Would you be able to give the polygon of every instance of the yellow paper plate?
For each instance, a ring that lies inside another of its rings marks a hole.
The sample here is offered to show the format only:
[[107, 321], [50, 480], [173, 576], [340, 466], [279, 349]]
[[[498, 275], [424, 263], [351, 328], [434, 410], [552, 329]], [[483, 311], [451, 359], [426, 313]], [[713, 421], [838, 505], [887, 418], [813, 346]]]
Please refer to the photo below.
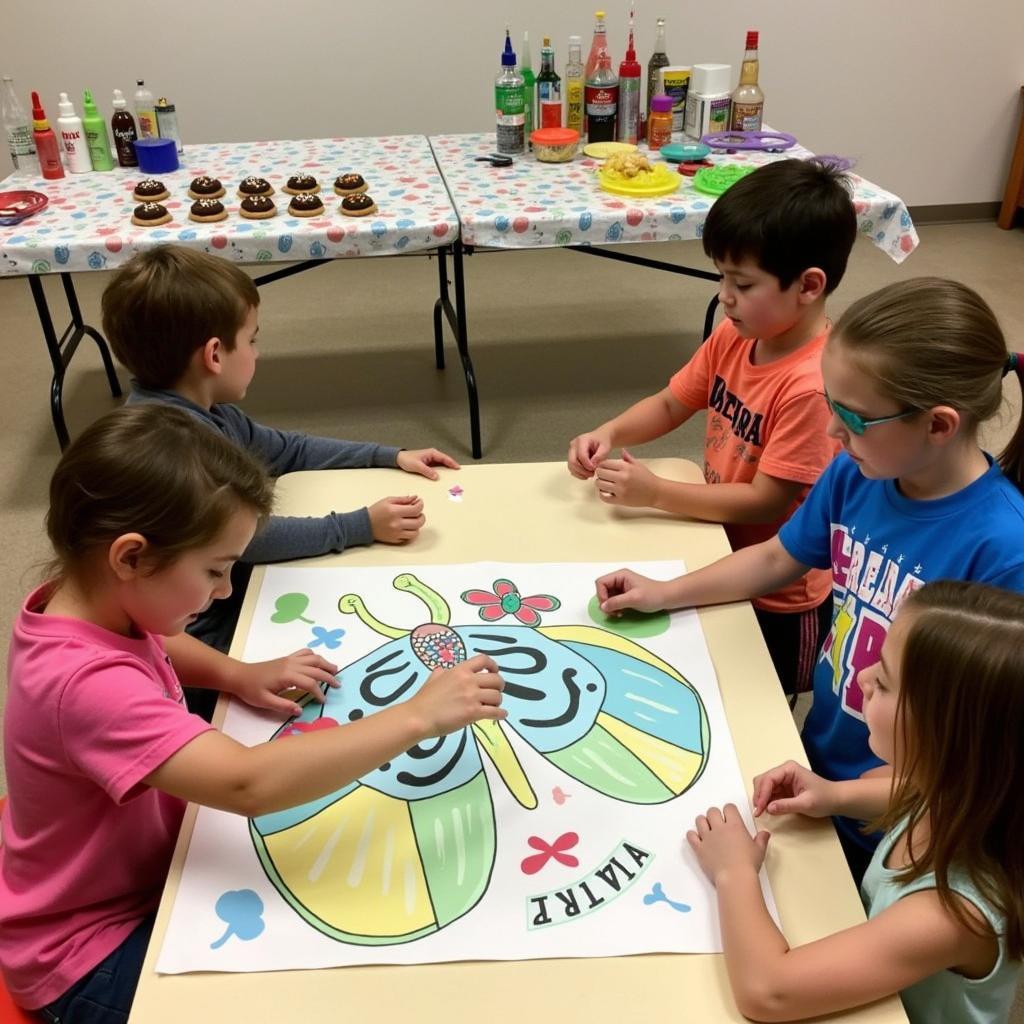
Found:
[[595, 159], [603, 160], [614, 153], [635, 151], [639, 148], [635, 145], [621, 142], [608, 141], [602, 142], [591, 143], [582, 148], [585, 155]]
[[616, 194], [638, 198], [663, 196], [672, 193], [678, 189], [683, 179], [675, 170], [664, 163], [654, 163], [651, 172], [641, 174], [633, 178], [627, 178], [615, 172], [609, 171], [603, 168], [597, 171], [597, 176], [600, 187], [606, 191]]

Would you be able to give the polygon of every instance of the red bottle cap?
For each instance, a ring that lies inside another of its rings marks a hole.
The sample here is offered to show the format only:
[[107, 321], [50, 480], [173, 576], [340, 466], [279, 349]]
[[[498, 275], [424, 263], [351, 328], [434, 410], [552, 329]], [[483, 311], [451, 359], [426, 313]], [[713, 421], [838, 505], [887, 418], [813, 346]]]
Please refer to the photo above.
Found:
[[746, 44], [745, 48], [748, 50], [754, 49], [758, 49], [759, 36], [759, 32], [755, 30], [748, 30], [746, 36]]
[[36, 120], [45, 120], [46, 116], [37, 91], [32, 91], [31, 96], [33, 108], [33, 118]]

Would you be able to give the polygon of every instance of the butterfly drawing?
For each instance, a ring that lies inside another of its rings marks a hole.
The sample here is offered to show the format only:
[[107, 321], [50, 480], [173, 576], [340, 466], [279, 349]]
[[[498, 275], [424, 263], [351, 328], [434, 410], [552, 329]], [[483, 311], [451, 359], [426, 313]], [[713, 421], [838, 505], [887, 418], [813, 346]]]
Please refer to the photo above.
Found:
[[[486, 757], [516, 802], [528, 811], [539, 806], [535, 790], [508, 737], [508, 730], [563, 774], [613, 800], [642, 805], [664, 804], [694, 785], [706, 766], [710, 743], [707, 714], [698, 693], [677, 670], [633, 641], [595, 626], [479, 622], [452, 627], [448, 602], [409, 572], [394, 578], [393, 588], [421, 599], [431, 618], [410, 630], [389, 626], [373, 617], [358, 594], [346, 594], [338, 602], [340, 612], [354, 615], [387, 642], [341, 670], [342, 687], [324, 688], [325, 704], [308, 700], [299, 717], [277, 731], [274, 738], [326, 716], [342, 725], [412, 697], [436, 667], [452, 666], [480, 653], [494, 658], [504, 679], [504, 722], [482, 721], [446, 736], [422, 741], [373, 772], [327, 796], [293, 808], [250, 819], [250, 834], [265, 872], [282, 897], [314, 928], [339, 941], [367, 945], [402, 944], [432, 934], [471, 911], [486, 892], [495, 860], [497, 833], [492, 795], [484, 763]], [[496, 591], [514, 592], [497, 580]]]

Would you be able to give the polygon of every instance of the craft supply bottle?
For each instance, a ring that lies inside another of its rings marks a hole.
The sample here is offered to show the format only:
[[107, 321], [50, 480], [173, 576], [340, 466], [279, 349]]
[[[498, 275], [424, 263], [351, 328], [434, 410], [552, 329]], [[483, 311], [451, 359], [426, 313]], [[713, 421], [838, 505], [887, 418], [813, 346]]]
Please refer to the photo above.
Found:
[[647, 124], [647, 143], [650, 150], [655, 151], [666, 145], [671, 141], [673, 128], [673, 101], [671, 97], [664, 94], [658, 94], [651, 98], [651, 110]]
[[134, 119], [126, 107], [126, 101], [121, 90], [114, 89], [112, 104], [114, 111], [111, 122], [111, 128], [119, 165], [123, 167], [136, 167], [138, 163], [134, 148], [134, 143], [138, 138]]
[[598, 12], [595, 30], [595, 44], [597, 55], [593, 71], [587, 75], [585, 85], [585, 111], [588, 142], [615, 141], [615, 130], [618, 107], [619, 81], [611, 65], [611, 58], [608, 51], [604, 23], [604, 12]]
[[533, 148], [530, 139], [531, 133], [537, 126], [536, 111], [535, 74], [532, 68], [532, 60], [528, 32], [524, 31], [522, 60], [520, 71], [524, 82], [525, 112], [524, 134], [528, 148]]
[[7, 136], [12, 164], [15, 169], [34, 170], [35, 147], [32, 136], [28, 115], [13, 87], [13, 79], [9, 76], [3, 76], [2, 119]]
[[59, 144], [44, 112], [37, 92], [33, 91], [31, 95], [33, 107], [33, 138], [38, 156], [41, 174], [46, 179], [54, 180], [65, 177], [64, 169], [61, 161]]
[[669, 65], [670, 61], [666, 51], [665, 25], [666, 19], [662, 17], [657, 19], [656, 26], [656, 38], [653, 53], [647, 65], [647, 75], [646, 98], [642, 114], [641, 135], [647, 138], [646, 122], [651, 110], [651, 104], [654, 96], [659, 94], [658, 81], [658, 75], [659, 69]]
[[730, 87], [731, 75], [731, 66], [726, 64], [698, 64], [693, 66], [686, 99], [684, 129], [686, 135], [698, 140], [705, 134], [720, 133], [728, 130], [732, 91]]
[[62, 146], [66, 159], [67, 168], [74, 174], [92, 170], [82, 122], [75, 112], [66, 92], [60, 92], [59, 97], [59, 116], [57, 122]]
[[176, 143], [176, 150], [180, 155], [184, 152], [177, 121], [175, 105], [169, 102], [165, 97], [160, 97], [155, 106], [155, 111], [160, 138], [173, 138]]
[[731, 97], [731, 114], [729, 127], [731, 131], [758, 131], [762, 130], [764, 95], [758, 83], [759, 67], [758, 46], [760, 34], [756, 31], [748, 31], [746, 35], [746, 46], [738, 85]]
[[[595, 27], [591, 46], [584, 68], [584, 89], [597, 67], [599, 52], [608, 50], [604, 11], [596, 11], [595, 16]], [[584, 95], [584, 112], [583, 116], [584, 132], [588, 129], [588, 116], [586, 106], [586, 98]]]
[[536, 83], [538, 123], [541, 128], [562, 127], [562, 109], [561, 80], [554, 68], [555, 56], [549, 37], [544, 37], [541, 52], [541, 70]]
[[641, 77], [642, 69], [636, 58], [634, 39], [633, 14], [631, 9], [627, 50], [625, 58], [619, 65], [619, 94], [617, 140], [636, 145], [640, 137]]
[[104, 171], [111, 170], [114, 166], [105, 122], [97, 110], [90, 90], [86, 89], [83, 94], [83, 123], [88, 151], [93, 171]]
[[513, 49], [507, 28], [504, 50], [501, 56], [501, 70], [495, 81], [495, 99], [497, 126], [497, 152], [505, 154], [522, 154], [525, 149], [525, 113], [526, 107], [524, 81], [516, 66], [516, 55]]
[[154, 138], [159, 137], [159, 131], [156, 119], [155, 107], [153, 94], [145, 85], [144, 80], [140, 79], [137, 83], [137, 89], [134, 95], [134, 104], [138, 125], [140, 138]]
[[582, 138], [584, 127], [584, 66], [581, 59], [581, 38], [577, 35], [570, 35], [568, 48], [569, 56], [565, 71], [566, 111], [565, 127], [578, 131]]

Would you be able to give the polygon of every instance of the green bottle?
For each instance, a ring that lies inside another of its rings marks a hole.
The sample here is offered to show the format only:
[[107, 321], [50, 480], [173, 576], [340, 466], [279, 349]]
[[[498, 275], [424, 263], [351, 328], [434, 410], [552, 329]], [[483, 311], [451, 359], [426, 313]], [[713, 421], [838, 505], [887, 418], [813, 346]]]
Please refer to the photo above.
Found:
[[105, 122], [97, 110], [90, 90], [86, 89], [83, 95], [83, 127], [93, 171], [105, 171], [113, 169], [113, 160], [111, 152], [110, 142]]
[[531, 132], [537, 127], [536, 110], [536, 92], [535, 85], [536, 79], [532, 64], [528, 32], [524, 31], [522, 60], [520, 71], [524, 80], [525, 106], [525, 122], [524, 131], [527, 147], [532, 150]]

